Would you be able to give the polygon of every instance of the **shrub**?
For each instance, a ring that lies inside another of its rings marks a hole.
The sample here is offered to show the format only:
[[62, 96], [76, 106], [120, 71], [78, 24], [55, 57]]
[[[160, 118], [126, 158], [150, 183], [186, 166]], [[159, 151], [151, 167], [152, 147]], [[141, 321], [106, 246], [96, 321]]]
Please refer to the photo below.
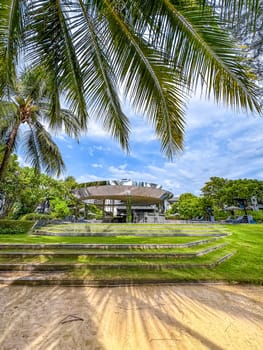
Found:
[[62, 219], [64, 218], [70, 214], [70, 211], [67, 205], [67, 202], [58, 198], [54, 198], [56, 199], [51, 200], [51, 204], [52, 208], [51, 216], [53, 219], [57, 218]]
[[48, 214], [34, 213], [29, 213], [27, 214], [26, 214], [20, 218], [20, 220], [25, 221], [29, 220], [29, 221], [46, 220], [50, 220], [51, 218], [52, 217]]
[[24, 234], [29, 232], [33, 225], [33, 222], [31, 221], [27, 221], [9, 220], [0, 220], [0, 234]]
[[254, 220], [258, 223], [262, 223], [263, 221], [263, 212], [262, 210], [259, 210], [251, 212], [251, 216], [252, 215]]

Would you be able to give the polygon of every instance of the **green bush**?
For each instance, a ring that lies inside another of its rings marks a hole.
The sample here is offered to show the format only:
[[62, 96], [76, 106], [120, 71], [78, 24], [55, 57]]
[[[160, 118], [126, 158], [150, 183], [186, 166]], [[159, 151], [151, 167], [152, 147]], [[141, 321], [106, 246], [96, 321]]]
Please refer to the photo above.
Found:
[[29, 232], [33, 225], [33, 223], [32, 221], [28, 221], [10, 220], [0, 220], [0, 234], [24, 234]]
[[69, 215], [70, 214], [70, 210], [69, 209], [66, 201], [58, 198], [56, 198], [51, 200], [51, 209], [52, 207], [51, 216], [54, 220], [55, 219], [57, 218], [62, 219]]
[[29, 213], [27, 214], [26, 214], [20, 218], [20, 220], [25, 221], [29, 220], [29, 221], [46, 220], [50, 220], [51, 218], [52, 217], [48, 214], [34, 213]]
[[216, 220], [218, 221], [222, 220], [226, 220], [229, 216], [231, 216], [230, 212], [229, 211], [225, 211], [220, 209], [215, 208], [214, 211], [214, 215]]
[[251, 212], [251, 216], [252, 215], [254, 220], [258, 223], [262, 223], [263, 221], [263, 212], [262, 210], [259, 210]]

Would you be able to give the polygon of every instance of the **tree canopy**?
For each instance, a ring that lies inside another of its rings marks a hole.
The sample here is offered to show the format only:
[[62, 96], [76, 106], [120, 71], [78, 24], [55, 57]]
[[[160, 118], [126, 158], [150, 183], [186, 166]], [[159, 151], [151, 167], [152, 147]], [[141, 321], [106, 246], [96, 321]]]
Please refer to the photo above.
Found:
[[34, 69], [29, 70], [25, 70], [15, 82], [13, 88], [5, 90], [0, 101], [0, 137], [1, 151], [3, 156], [0, 162], [0, 181], [2, 180], [11, 154], [16, 147], [20, 136], [20, 143], [24, 151], [26, 161], [32, 165], [38, 171], [44, 170], [46, 173], [59, 175], [64, 170], [65, 166], [59, 150], [52, 138], [50, 133], [45, 126], [46, 124], [49, 129], [64, 129], [67, 134], [77, 137], [80, 130], [80, 124], [78, 118], [68, 110], [54, 106], [52, 96], [53, 92], [50, 88], [49, 76], [47, 76], [42, 66], [39, 66]]

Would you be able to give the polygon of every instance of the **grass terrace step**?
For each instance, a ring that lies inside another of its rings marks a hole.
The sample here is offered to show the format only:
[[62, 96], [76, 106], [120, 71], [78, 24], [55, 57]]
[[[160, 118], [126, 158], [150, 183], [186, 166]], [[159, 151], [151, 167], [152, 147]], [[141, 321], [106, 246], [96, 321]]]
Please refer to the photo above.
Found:
[[183, 243], [167, 244], [163, 243], [157, 244], [99, 244], [61, 244], [57, 243], [51, 244], [22, 244], [18, 243], [10, 244], [0, 244], [0, 250], [8, 250], [12, 249], [12, 250], [16, 249], [23, 250], [27, 249], [36, 250], [47, 249], [45, 250], [54, 249], [65, 249], [69, 250], [71, 249], [75, 250], [92, 249], [102, 250], [109, 249], [167, 249], [184, 248], [188, 248], [211, 243], [224, 238], [224, 236], [219, 236], [221, 237], [217, 237], [209, 239], [205, 239], [191, 242]]
[[35, 236], [22, 234], [20, 235], [6, 235], [2, 234], [0, 237], [0, 243], [5, 244], [7, 241], [10, 244], [107, 244], [125, 244], [129, 245], [136, 244], [182, 244], [194, 242], [202, 240], [221, 239], [224, 237], [204, 237], [203, 239], [199, 237], [142, 237], [126, 236], [104, 237], [82, 237], [74, 236], [76, 237], [68, 236], [64, 237], [52, 236]]
[[189, 242], [185, 243], [165, 244], [162, 243], [158, 244], [110, 244], [112, 243], [106, 244], [62, 244], [58, 243], [50, 244], [23, 244], [19, 243], [9, 244], [0, 244], [0, 250], [13, 249], [32, 249], [36, 250], [45, 249], [165, 249], [182, 248], [191, 247], [195, 246], [202, 245], [214, 242], [223, 238], [223, 236], [213, 238]]
[[224, 244], [215, 245], [197, 252], [186, 253], [173, 253], [161, 252], [147, 253], [143, 252], [143, 253], [139, 252], [135, 253], [125, 252], [104, 252], [100, 251], [94, 252], [88, 251], [90, 252], [84, 251], [66, 251], [62, 252], [56, 251], [40, 251], [36, 252], [32, 251], [16, 251], [0, 252], [0, 258], [28, 257], [44, 256], [61, 257], [74, 257], [79, 256], [102, 257], [117, 257], [119, 258], [128, 257], [132, 258], [137, 257], [151, 258], [168, 257], [181, 258], [190, 257], [190, 258], [199, 256], [207, 254], [212, 251], [225, 247], [228, 243], [222, 243]]
[[106, 269], [144, 269], [151, 270], [174, 269], [185, 269], [208, 268], [213, 268], [220, 264], [224, 261], [230, 258], [234, 255], [234, 251], [226, 254], [219, 257], [219, 258], [208, 263], [161, 263], [113, 263], [102, 264], [104, 263], [88, 264], [81, 263], [75, 264], [36, 264], [32, 263], [24, 264], [11, 264], [7, 265], [3, 264], [0, 264], [0, 271], [32, 271], [36, 272], [51, 271], [55, 272], [64, 271], [82, 270], [89, 269], [87, 270]]
[[184, 232], [198, 232], [221, 231], [226, 231], [226, 228], [218, 225], [183, 225], [183, 226], [172, 224], [162, 224], [160, 225], [156, 224], [152, 225], [142, 224], [107, 224], [109, 225], [101, 224], [66, 224], [62, 225], [50, 225], [44, 226], [35, 231], [47, 231], [56, 233], [59, 232], [92, 233], [97, 233], [136, 232], [147, 232], [151, 233], [160, 232], [173, 232], [177, 233]]
[[[263, 225], [233, 225], [224, 227], [219, 225], [191, 225], [182, 227], [174, 224], [170, 225], [163, 225], [165, 231], [154, 225], [130, 225], [94, 225], [96, 229], [90, 226], [89, 232], [106, 232], [114, 229], [116, 233], [125, 231], [127, 235], [108, 237], [83, 237], [35, 236], [23, 234], [0, 235], [0, 251], [4, 253], [15, 252], [37, 254], [8, 258], [0, 257], [0, 263], [6, 271], [0, 271], [0, 283], [35, 285], [117, 285], [129, 283], [163, 283], [205, 281], [220, 281], [263, 284], [262, 276], [263, 236]], [[220, 237], [205, 237], [201, 238], [197, 236], [163, 237], [150, 236], [144, 237], [129, 236], [129, 232], [142, 233], [148, 232], [155, 233], [192, 233], [194, 229], [197, 234], [210, 232], [225, 235]], [[170, 253], [193, 253], [195, 257], [181, 257], [169, 256]], [[213, 250], [203, 255], [197, 254], [209, 248]], [[54, 256], [48, 254], [53, 252], [67, 254]], [[95, 255], [80, 255], [85, 251]], [[110, 256], [97, 255], [97, 253], [104, 253]], [[75, 253], [70, 258], [69, 253]], [[71, 224], [67, 229], [72, 230]], [[42, 256], [41, 253], [49, 253]], [[150, 227], [155, 226], [153, 231]], [[62, 224], [60, 229], [64, 230]]]
[[195, 237], [215, 237], [226, 236], [230, 233], [227, 229], [221, 226], [208, 224], [204, 225], [184, 225], [164, 224], [160, 225], [156, 224], [155, 225], [141, 224], [86, 224], [82, 223], [80, 224], [72, 224], [48, 225], [39, 229], [34, 232], [34, 235], [39, 236], [78, 237], [122, 237], [122, 236], [135, 238], [140, 237]]
[[74, 267], [74, 265], [81, 264], [91, 265], [112, 264], [120, 265], [149, 264], [156, 264], [160, 265], [167, 264], [172, 264], [183, 261], [183, 263], [202, 263], [209, 264], [213, 261], [231, 252], [232, 248], [226, 245], [210, 250], [212, 251], [205, 252], [201, 250], [198, 252], [197, 256], [193, 256], [186, 254], [182, 256], [160, 254], [159, 256], [152, 255], [151, 257], [147, 257], [145, 254], [134, 254], [131, 256], [127, 255], [119, 256], [107, 254], [106, 256], [94, 255], [74, 255], [70, 256], [56, 255], [36, 255], [38, 256], [30, 255], [20, 256], [9, 258], [0, 257], [0, 263], [4, 270], [8, 270], [8, 266], [15, 264], [21, 265], [32, 264], [47, 266], [50, 265], [57, 265], [61, 266], [66, 265]]
[[225, 232], [205, 231], [207, 232], [198, 233], [194, 232], [188, 233], [183, 232], [179, 233], [168, 232], [164, 233], [155, 233], [149, 232], [139, 233], [130, 231], [120, 232], [96, 232], [92, 233], [84, 232], [56, 232], [45, 231], [41, 230], [33, 233], [33, 235], [46, 236], [70, 236], [75, 237], [73, 236], [86, 237], [110, 237], [123, 236], [146, 237], [223, 237], [228, 235], [229, 233]]

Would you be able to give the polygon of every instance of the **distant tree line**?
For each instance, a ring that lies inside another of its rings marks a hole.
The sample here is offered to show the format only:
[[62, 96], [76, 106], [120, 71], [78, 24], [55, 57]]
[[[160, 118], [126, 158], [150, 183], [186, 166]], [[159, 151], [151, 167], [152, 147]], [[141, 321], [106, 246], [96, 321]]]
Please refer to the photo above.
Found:
[[[10, 159], [4, 179], [0, 183], [0, 218], [21, 219], [30, 219], [34, 220], [43, 216], [47, 218], [65, 218], [66, 216], [73, 217], [100, 218], [103, 212], [95, 205], [87, 205], [82, 201], [73, 196], [72, 191], [75, 188], [81, 186], [71, 175], [63, 179], [55, 179], [36, 170], [30, 167], [21, 167], [18, 162], [16, 155], [12, 155]], [[231, 215], [241, 215], [243, 210], [240, 206], [238, 199], [242, 199], [246, 200], [247, 210], [251, 211], [251, 198], [256, 197], [258, 204], [263, 203], [263, 181], [254, 179], [241, 179], [233, 180], [217, 177], [211, 177], [202, 187], [200, 197], [191, 193], [185, 193], [181, 194], [177, 202], [173, 204], [166, 214], [167, 217], [171, 217], [183, 219], [210, 220], [212, 215], [217, 220], [224, 219]], [[253, 217], [263, 221], [263, 210], [253, 211]], [[227, 208], [235, 205], [235, 213]]]
[[[244, 213], [243, 209], [240, 205], [240, 199], [245, 201], [245, 206], [246, 204], [249, 213], [252, 209], [251, 197], [256, 197], [258, 203], [263, 203], [263, 181], [252, 179], [241, 179], [233, 180], [217, 177], [211, 177], [209, 181], [207, 181], [201, 190], [201, 195], [197, 196], [191, 193], [187, 193], [181, 194], [177, 202], [173, 204], [167, 213], [167, 216], [177, 217], [183, 219], [197, 219], [209, 220], [212, 214], [218, 220], [228, 218], [226, 217], [242, 214]], [[263, 219], [263, 211], [253, 211], [253, 216], [261, 220]], [[235, 207], [235, 210], [229, 210], [230, 206]]]
[[78, 184], [75, 179], [71, 176], [58, 180], [37, 171], [33, 168], [29, 167], [20, 167], [16, 156], [12, 155], [10, 159], [4, 179], [0, 183], [0, 218], [21, 219], [35, 219], [43, 217], [50, 218], [64, 218], [67, 216], [84, 216], [84, 208], [88, 214], [89, 211], [93, 217], [101, 215], [100, 210], [95, 206], [85, 207], [84, 203], [73, 196], [72, 191]]

